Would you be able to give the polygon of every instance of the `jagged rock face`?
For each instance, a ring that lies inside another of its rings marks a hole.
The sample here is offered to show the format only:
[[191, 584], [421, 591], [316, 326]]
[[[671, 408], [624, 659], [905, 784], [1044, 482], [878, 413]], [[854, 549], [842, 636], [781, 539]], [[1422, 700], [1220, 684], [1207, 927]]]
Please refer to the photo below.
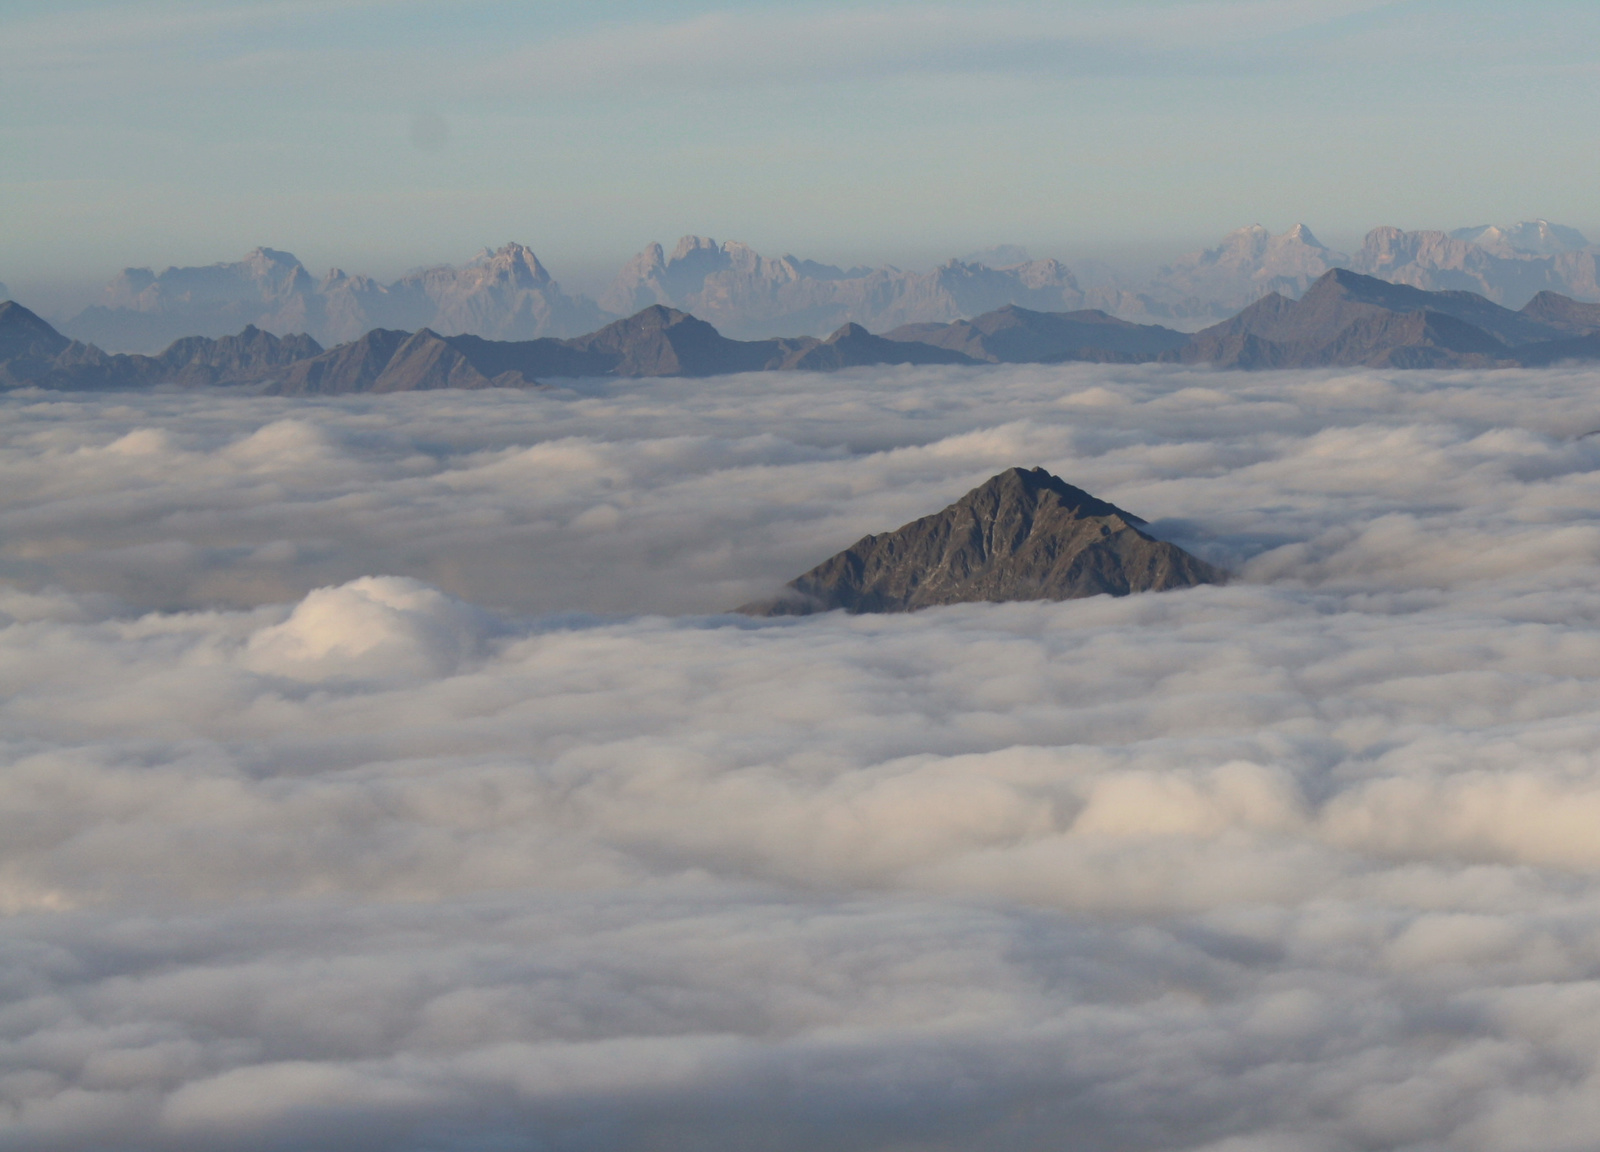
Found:
[[108, 286], [99, 304], [84, 311], [65, 326], [72, 335], [110, 347], [149, 352], [188, 335], [222, 336], [249, 323], [275, 333], [304, 332], [329, 343], [353, 340], [373, 328], [417, 329], [428, 326], [443, 334], [473, 333], [501, 339], [580, 334], [599, 326], [607, 317], [590, 299], [568, 296], [528, 248], [512, 242], [495, 251], [484, 250], [464, 266], [437, 266], [407, 275], [388, 285], [334, 269], [317, 282], [292, 254], [260, 247], [239, 261], [192, 268], [169, 268], [157, 275], [149, 269], [127, 269]]
[[1120, 595], [1224, 582], [1227, 574], [1169, 543], [1156, 540], [1139, 529], [1146, 522], [1039, 469], [1012, 468], [995, 477], [944, 510], [891, 532], [867, 537], [791, 582], [778, 598], [738, 609], [750, 615], [792, 615], [842, 608], [853, 613], [906, 611], [954, 603], [1073, 599], [1102, 594]]
[[568, 297], [529, 248], [512, 242], [495, 251], [484, 250], [463, 267], [439, 266], [397, 280], [387, 291], [410, 310], [409, 322], [399, 326], [423, 325], [443, 335], [473, 334], [492, 339], [521, 339], [574, 334], [595, 328], [605, 320], [604, 312], [590, 300]]
[[[1600, 255], [1592, 251], [1567, 249], [1555, 242], [1557, 233], [1583, 239], [1569, 228], [1550, 232], [1551, 248], [1563, 248], [1543, 256], [1513, 247], [1504, 237], [1518, 233], [1522, 242], [1528, 242], [1523, 226], [1503, 232], [1491, 229], [1447, 233], [1440, 231], [1405, 231], [1391, 227], [1374, 228], [1348, 265], [1355, 271], [1429, 291], [1469, 291], [1510, 307], [1522, 306], [1543, 290], [1592, 299], [1600, 297]], [[1483, 235], [1487, 244], [1464, 238], [1463, 233]]]
[[1001, 269], [953, 260], [927, 274], [892, 269], [840, 268], [792, 257], [766, 258], [745, 244], [685, 236], [670, 257], [654, 242], [625, 266], [600, 300], [609, 310], [622, 312], [658, 304], [690, 312], [734, 336], [802, 336], [852, 323], [879, 330], [913, 322], [948, 322], [1012, 303], [1043, 309], [1081, 306], [1084, 296], [1071, 272], [1055, 260], [1040, 260]]

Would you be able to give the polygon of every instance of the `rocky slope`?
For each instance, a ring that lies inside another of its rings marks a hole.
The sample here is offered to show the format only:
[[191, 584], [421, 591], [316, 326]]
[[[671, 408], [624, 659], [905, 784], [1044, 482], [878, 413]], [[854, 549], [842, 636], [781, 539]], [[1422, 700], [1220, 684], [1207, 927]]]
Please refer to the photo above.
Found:
[[1039, 469], [1012, 468], [994, 477], [947, 508], [888, 533], [870, 535], [792, 581], [776, 599], [744, 606], [738, 611], [752, 615], [796, 615], [842, 608], [852, 613], [909, 611], [932, 606], [977, 601], [1062, 600], [1103, 594], [1120, 595], [1224, 582], [1227, 574], [1177, 547], [1139, 531], [1144, 521]]

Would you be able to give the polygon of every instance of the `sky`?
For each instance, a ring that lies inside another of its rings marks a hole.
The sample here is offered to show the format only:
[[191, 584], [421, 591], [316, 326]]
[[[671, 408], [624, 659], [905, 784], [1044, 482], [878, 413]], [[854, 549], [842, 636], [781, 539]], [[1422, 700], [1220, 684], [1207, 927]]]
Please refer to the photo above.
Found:
[[[1020, 1152], [1341, 1152], [1377, 1148], [1574, 1152], [1591, 1147], [1600, 1109], [1600, 712], [1600, 443], [1593, 371], [1227, 373], [1192, 367], [1078, 364], [592, 382], [571, 390], [447, 392], [291, 399], [211, 392], [0, 395], [0, 1143], [18, 1150], [377, 1152], [1010, 1149]], [[1226, 586], [1055, 603], [967, 604], [903, 615], [755, 620], [726, 614], [859, 537], [938, 509], [1005, 467], [1038, 462], [1236, 574]]]
[[1595, 127], [1600, 7], [1577, 0], [1516, 4], [1486, 0], [1207, 0], [928, 3], [414, 2], [407, 0], [12, 0], [0, 10], [0, 279], [16, 287], [102, 281], [123, 266], [214, 263], [263, 244], [294, 252], [317, 274], [334, 265], [385, 276], [513, 240], [531, 245], [560, 277], [589, 288], [647, 243], [694, 232], [815, 259], [922, 266], [1000, 242], [1060, 256], [1157, 257], [1198, 246], [1253, 221], [1280, 231], [1302, 220], [1336, 246], [1379, 224], [1448, 228], [1540, 217], [1599, 231], [1600, 129]]

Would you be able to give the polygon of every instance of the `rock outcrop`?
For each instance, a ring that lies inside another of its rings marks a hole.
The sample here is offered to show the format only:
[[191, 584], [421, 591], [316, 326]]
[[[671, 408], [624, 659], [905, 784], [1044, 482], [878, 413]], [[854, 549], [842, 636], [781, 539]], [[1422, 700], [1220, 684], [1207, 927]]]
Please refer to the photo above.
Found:
[[1012, 468], [994, 477], [942, 511], [888, 533], [870, 535], [790, 582], [776, 599], [742, 606], [740, 613], [765, 616], [806, 614], [840, 608], [852, 613], [906, 611], [954, 603], [1073, 599], [1101, 594], [1120, 595], [1224, 582], [1227, 573], [1140, 530], [1146, 522], [1039, 469]]

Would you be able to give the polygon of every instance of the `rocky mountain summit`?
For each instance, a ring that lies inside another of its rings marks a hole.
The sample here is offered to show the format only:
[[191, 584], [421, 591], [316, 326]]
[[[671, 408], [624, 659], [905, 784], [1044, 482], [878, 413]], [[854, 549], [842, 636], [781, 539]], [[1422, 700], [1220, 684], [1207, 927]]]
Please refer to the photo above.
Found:
[[776, 599], [746, 605], [738, 610], [751, 616], [800, 615], [840, 608], [852, 613], [909, 611], [954, 603], [1073, 599], [1101, 594], [1122, 595], [1224, 582], [1227, 574], [1171, 544], [1160, 541], [1139, 530], [1146, 522], [1037, 468], [1008, 468], [943, 510], [887, 533], [868, 536], [790, 582]]

